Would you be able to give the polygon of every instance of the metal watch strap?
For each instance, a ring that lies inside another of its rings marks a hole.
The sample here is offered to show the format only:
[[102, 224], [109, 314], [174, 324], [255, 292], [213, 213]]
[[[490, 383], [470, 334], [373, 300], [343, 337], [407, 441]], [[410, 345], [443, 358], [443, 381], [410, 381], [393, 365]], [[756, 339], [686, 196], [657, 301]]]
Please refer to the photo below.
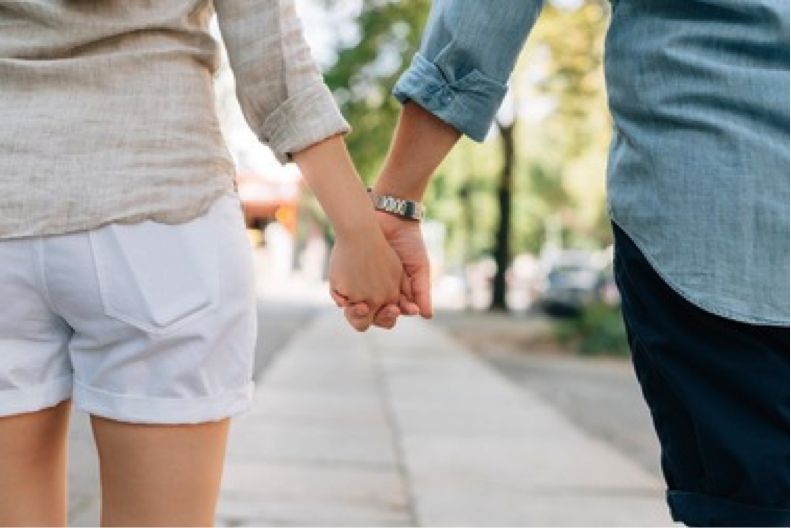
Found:
[[419, 221], [423, 219], [425, 215], [425, 207], [419, 202], [410, 200], [402, 199], [387, 195], [381, 195], [376, 193], [372, 190], [368, 188], [368, 193], [375, 209], [402, 217], [411, 220]]

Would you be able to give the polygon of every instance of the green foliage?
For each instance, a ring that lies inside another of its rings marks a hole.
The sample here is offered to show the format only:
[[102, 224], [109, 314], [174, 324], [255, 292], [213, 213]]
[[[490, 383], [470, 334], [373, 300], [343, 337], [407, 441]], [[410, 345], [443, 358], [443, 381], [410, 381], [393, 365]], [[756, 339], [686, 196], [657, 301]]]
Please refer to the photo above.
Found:
[[605, 0], [587, 0], [578, 8], [569, 10], [548, 4], [531, 37], [532, 44], [536, 52], [542, 51], [548, 54], [549, 59], [546, 63], [546, 76], [537, 83], [537, 93], [556, 100], [556, 106], [544, 132], [553, 144], [555, 153], [561, 160], [570, 161], [582, 158], [590, 149], [605, 146], [610, 138], [608, 132], [610, 121], [606, 105], [602, 67], [604, 38], [608, 21], [609, 5]]
[[430, 7], [430, 0], [406, 0], [400, 1], [382, 0], [364, 2], [357, 21], [360, 41], [339, 51], [337, 62], [325, 74], [326, 81], [337, 97], [343, 113], [352, 124], [354, 129], [347, 139], [349, 149], [359, 169], [366, 179], [370, 180], [379, 169], [389, 146], [400, 108], [399, 103], [390, 96], [390, 91], [418, 48], [422, 32]]
[[520, 71], [514, 77], [514, 87], [519, 90], [527, 106], [543, 103], [551, 106], [551, 111], [538, 122], [523, 125], [520, 141], [522, 157], [521, 168], [522, 176], [517, 199], [533, 218], [525, 222], [527, 230], [515, 225], [516, 247], [536, 247], [528, 237], [537, 233], [542, 241], [547, 235], [548, 228], [557, 226], [563, 245], [581, 247], [598, 247], [610, 242], [609, 225], [604, 210], [604, 178], [607, 148], [610, 140], [611, 121], [607, 107], [602, 67], [604, 38], [607, 27], [609, 8], [605, 0], [585, 0], [577, 9], [566, 9], [548, 3], [533, 31], [519, 63]]
[[576, 344], [580, 353], [584, 355], [609, 355], [625, 357], [629, 356], [629, 351], [626, 333], [619, 307], [615, 307], [602, 303], [594, 303], [585, 308], [579, 315], [572, 319], [558, 321], [555, 327], [556, 335], [561, 342], [567, 344]]
[[[516, 139], [517, 155], [513, 196], [512, 252], [539, 251], [549, 232], [557, 229], [566, 244], [596, 246], [609, 242], [609, 226], [604, 210], [604, 168], [610, 128], [601, 65], [608, 10], [605, 0], [584, 0], [578, 9], [564, 9], [548, 3], [522, 55], [510, 85], [521, 106], [545, 105], [551, 108], [543, 118], [529, 120], [521, 115]], [[380, 168], [397, 120], [400, 105], [390, 95], [391, 89], [417, 49], [430, 8], [431, 0], [365, 0], [356, 21], [359, 41], [342, 45], [335, 63], [324, 75], [354, 129], [347, 139], [351, 153], [361, 173], [369, 182]], [[497, 177], [502, 161], [497, 140], [479, 145], [464, 139], [438, 170], [426, 197], [429, 216], [446, 223], [448, 237], [447, 258], [456, 265], [491, 252], [497, 225]]]

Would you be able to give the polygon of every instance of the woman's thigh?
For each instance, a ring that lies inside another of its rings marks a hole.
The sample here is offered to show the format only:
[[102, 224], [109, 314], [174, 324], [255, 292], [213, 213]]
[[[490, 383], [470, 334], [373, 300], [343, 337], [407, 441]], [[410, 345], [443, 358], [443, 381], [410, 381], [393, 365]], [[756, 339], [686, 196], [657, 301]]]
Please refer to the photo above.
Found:
[[0, 526], [65, 526], [67, 506], [66, 491], [66, 470], [67, 466], [66, 439], [70, 410], [70, 401], [65, 401], [55, 406], [38, 411], [0, 418]]
[[72, 333], [67, 324], [52, 310], [40, 273], [40, 239], [0, 240], [0, 526], [29, 525], [64, 525], [66, 521], [66, 434], [69, 415], [72, 378], [67, 348]]
[[133, 424], [93, 417], [92, 424], [100, 458], [102, 497], [101, 525], [106, 526], [208, 526], [213, 524], [224, 459], [229, 419], [193, 425], [155, 425]]

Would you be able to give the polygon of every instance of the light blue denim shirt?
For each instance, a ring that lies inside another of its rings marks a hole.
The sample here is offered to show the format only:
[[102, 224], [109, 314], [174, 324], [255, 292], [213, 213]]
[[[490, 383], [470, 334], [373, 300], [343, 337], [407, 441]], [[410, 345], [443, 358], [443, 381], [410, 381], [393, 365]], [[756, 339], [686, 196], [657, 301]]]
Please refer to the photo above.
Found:
[[[607, 179], [610, 218], [632, 238], [665, 281], [688, 300], [709, 312], [747, 323], [785, 326], [789, 325], [789, 3], [785, 0], [620, 0], [615, 2], [605, 48], [605, 72], [614, 127]], [[474, 140], [483, 140], [507, 89], [506, 84], [520, 50], [541, 9], [541, 0], [435, 0], [420, 51], [393, 91], [401, 102], [413, 100]]]

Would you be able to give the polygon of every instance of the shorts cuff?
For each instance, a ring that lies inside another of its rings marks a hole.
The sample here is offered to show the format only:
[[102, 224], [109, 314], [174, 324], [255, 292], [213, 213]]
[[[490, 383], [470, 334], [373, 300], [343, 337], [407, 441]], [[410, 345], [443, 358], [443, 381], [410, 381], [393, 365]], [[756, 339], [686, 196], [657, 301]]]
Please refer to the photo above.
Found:
[[0, 390], [0, 416], [10, 416], [37, 411], [54, 406], [71, 398], [73, 378], [71, 374], [36, 386], [13, 389]]
[[669, 491], [667, 495], [668, 504], [674, 521], [681, 522], [688, 526], [733, 526], [758, 527], [789, 526], [789, 510], [760, 507], [732, 501], [723, 498], [697, 493], [674, 491]]
[[252, 382], [243, 387], [227, 391], [215, 396], [190, 398], [160, 398], [120, 394], [92, 388], [75, 380], [73, 399], [78, 408], [90, 414], [122, 422], [148, 424], [191, 424], [215, 421], [234, 416], [244, 412], [250, 408], [254, 387]]

